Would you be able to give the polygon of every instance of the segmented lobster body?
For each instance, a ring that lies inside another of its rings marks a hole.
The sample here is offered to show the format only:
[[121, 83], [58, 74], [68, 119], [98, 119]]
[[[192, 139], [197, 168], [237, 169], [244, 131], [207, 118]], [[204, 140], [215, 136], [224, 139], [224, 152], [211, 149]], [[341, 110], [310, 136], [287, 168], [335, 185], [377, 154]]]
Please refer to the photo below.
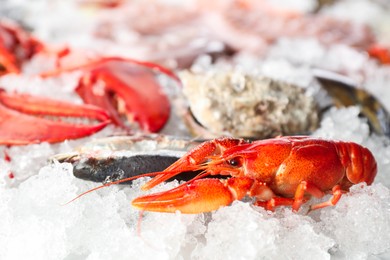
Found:
[[[348, 191], [352, 185], [363, 182], [371, 184], [376, 176], [377, 166], [375, 159], [369, 150], [356, 143], [326, 140], [309, 137], [281, 137], [272, 139], [257, 141], [250, 143], [242, 140], [227, 138], [217, 139], [206, 142], [195, 148], [143, 186], [143, 189], [149, 189], [162, 182], [182, 172], [190, 170], [202, 170], [201, 174], [193, 179], [171, 190], [139, 197], [134, 200], [132, 204], [138, 208], [149, 211], [172, 212], [179, 210], [184, 213], [197, 213], [211, 211], [230, 204], [235, 200], [239, 200], [248, 195], [255, 198], [255, 204], [271, 210], [278, 206], [285, 205], [291, 205], [294, 211], [298, 211], [302, 204], [312, 196], [321, 197], [328, 193], [334, 194], [329, 200], [312, 206], [311, 210], [335, 205], [343, 193]], [[231, 176], [226, 179], [200, 179], [208, 175], [220, 175]]]
[[375, 160], [369, 150], [355, 143], [336, 141], [329, 141], [311, 138], [281, 138], [262, 141], [258, 141], [248, 145], [244, 150], [240, 151], [236, 148], [229, 149], [223, 155], [223, 157], [229, 158], [227, 162], [242, 160], [242, 172], [237, 176], [245, 176], [266, 184], [275, 194], [287, 197], [293, 197], [298, 186], [303, 181], [314, 184], [322, 191], [330, 191], [336, 184], [340, 185], [342, 190], [347, 190], [354, 184], [362, 182], [372, 183], [376, 172], [376, 165]]

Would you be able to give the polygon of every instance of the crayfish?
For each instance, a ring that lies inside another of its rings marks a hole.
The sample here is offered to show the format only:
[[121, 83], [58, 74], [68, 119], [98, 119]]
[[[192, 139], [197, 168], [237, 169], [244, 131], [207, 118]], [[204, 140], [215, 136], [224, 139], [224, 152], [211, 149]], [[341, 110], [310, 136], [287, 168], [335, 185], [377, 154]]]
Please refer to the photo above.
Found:
[[[145, 176], [156, 176], [142, 186], [142, 190], [148, 190], [161, 183], [182, 173], [191, 171], [200, 172], [193, 178], [170, 190], [138, 197], [132, 201], [132, 206], [145, 211], [170, 212], [180, 211], [184, 213], [193, 214], [216, 210], [222, 206], [227, 206], [236, 200], [241, 200], [246, 196], [253, 197], [255, 205], [264, 207], [268, 210], [273, 210], [279, 206], [292, 206], [292, 210], [297, 212], [303, 204], [313, 197], [321, 198], [326, 194], [333, 194], [329, 200], [311, 206], [310, 210], [319, 209], [336, 204], [344, 193], [354, 184], [365, 182], [369, 185], [373, 182], [377, 172], [377, 164], [375, 158], [367, 148], [352, 142], [326, 140], [305, 136], [288, 136], [250, 142], [245, 140], [226, 137], [207, 141], [195, 147], [174, 163], [161, 172], [148, 173], [116, 181], [97, 187], [78, 196], [79, 197], [94, 190], [110, 185], [124, 182]], [[203, 178], [207, 176], [221, 176], [226, 178]]]

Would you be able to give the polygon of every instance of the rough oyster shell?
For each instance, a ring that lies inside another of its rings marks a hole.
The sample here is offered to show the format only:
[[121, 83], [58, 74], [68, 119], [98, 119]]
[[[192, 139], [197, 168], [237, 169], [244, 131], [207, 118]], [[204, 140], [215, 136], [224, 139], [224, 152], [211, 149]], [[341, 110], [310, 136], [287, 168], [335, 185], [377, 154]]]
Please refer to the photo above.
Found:
[[[316, 129], [319, 121], [319, 112], [314, 98], [306, 93], [305, 89], [265, 77], [230, 71], [195, 73], [188, 71], [183, 71], [180, 75], [183, 85], [183, 91], [189, 103], [191, 113], [200, 124], [207, 129], [207, 137], [219, 136], [223, 134], [237, 137], [264, 138], [280, 135], [287, 135], [307, 133]], [[205, 137], [204, 130], [194, 124], [193, 120], [187, 113], [185, 120], [193, 134]]]

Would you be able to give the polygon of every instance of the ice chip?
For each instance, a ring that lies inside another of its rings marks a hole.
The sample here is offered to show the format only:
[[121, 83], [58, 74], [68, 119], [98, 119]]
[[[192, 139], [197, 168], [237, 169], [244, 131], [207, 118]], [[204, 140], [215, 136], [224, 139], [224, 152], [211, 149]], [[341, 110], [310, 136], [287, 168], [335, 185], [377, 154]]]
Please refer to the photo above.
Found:
[[350, 193], [343, 196], [339, 202], [334, 208], [323, 210], [321, 215], [321, 219], [324, 229], [324, 233], [336, 240], [338, 244], [338, 249], [344, 255], [354, 259], [361, 258], [367, 258], [374, 255], [382, 254], [390, 249], [390, 190], [381, 184], [374, 184], [370, 186], [359, 184], [352, 187]]

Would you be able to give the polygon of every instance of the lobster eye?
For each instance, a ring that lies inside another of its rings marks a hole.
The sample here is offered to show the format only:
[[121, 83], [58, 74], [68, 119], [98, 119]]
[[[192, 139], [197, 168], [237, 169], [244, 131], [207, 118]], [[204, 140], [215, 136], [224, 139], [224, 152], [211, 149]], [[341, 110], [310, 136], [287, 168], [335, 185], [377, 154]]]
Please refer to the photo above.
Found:
[[240, 167], [242, 165], [242, 161], [241, 157], [235, 157], [227, 161], [230, 166], [236, 167]]

